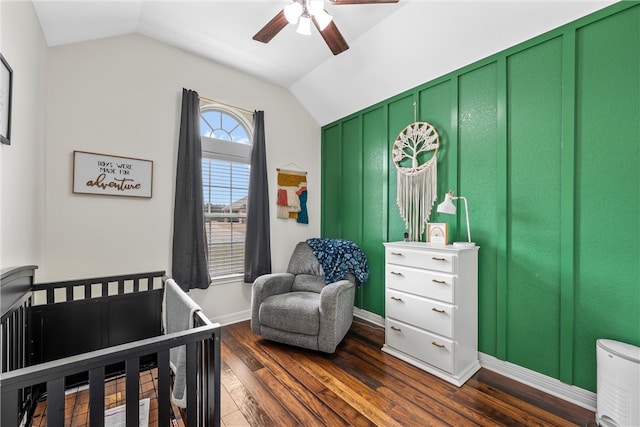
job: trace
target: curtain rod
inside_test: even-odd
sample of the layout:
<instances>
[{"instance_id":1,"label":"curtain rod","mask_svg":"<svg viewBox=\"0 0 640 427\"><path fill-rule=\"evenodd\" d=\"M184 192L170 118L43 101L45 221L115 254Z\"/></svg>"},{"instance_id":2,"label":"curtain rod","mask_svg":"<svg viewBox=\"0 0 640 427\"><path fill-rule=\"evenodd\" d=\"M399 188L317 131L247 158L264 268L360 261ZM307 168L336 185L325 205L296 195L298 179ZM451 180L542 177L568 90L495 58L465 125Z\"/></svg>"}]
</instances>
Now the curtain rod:
<instances>
[{"instance_id":1,"label":"curtain rod","mask_svg":"<svg viewBox=\"0 0 640 427\"><path fill-rule=\"evenodd\" d=\"M199 99L222 105L232 108L237 109L252 115L254 114L254 111L251 111L244 108L239 107L209 98L205 97L199 95Z\"/></svg>"}]
</instances>

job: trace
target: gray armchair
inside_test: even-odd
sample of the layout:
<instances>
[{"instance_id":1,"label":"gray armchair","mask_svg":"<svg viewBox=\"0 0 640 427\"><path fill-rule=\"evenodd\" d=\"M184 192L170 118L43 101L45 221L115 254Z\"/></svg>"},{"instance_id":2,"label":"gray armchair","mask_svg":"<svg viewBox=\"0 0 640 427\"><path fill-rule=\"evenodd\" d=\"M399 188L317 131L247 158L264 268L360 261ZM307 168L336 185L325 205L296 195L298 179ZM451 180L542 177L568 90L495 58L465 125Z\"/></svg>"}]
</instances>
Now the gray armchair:
<instances>
[{"instance_id":1,"label":"gray armchair","mask_svg":"<svg viewBox=\"0 0 640 427\"><path fill-rule=\"evenodd\" d=\"M252 331L270 340L328 353L334 353L337 346L342 340L352 324L355 293L355 277L349 273L346 278L329 284L325 284L323 269L306 242L299 242L293 252L286 273L269 274L258 277L253 284L252 293L251 324Z\"/></svg>"}]
</instances>

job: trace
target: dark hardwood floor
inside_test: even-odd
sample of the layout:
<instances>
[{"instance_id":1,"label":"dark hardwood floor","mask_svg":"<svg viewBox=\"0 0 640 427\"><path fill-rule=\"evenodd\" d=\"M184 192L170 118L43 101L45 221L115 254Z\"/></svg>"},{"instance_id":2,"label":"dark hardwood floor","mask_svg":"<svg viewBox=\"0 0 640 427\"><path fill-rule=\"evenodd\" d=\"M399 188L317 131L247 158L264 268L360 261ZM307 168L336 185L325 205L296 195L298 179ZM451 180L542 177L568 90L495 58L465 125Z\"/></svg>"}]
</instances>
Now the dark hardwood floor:
<instances>
[{"instance_id":1,"label":"dark hardwood floor","mask_svg":"<svg viewBox=\"0 0 640 427\"><path fill-rule=\"evenodd\" d=\"M384 329L355 318L354 325L333 356L264 340L250 331L249 321L223 327L222 342L222 383L251 426L338 426L342 425L375 426L595 426L594 413L485 369L482 369L460 388L427 373L381 351L384 340Z\"/></svg>"}]
</instances>

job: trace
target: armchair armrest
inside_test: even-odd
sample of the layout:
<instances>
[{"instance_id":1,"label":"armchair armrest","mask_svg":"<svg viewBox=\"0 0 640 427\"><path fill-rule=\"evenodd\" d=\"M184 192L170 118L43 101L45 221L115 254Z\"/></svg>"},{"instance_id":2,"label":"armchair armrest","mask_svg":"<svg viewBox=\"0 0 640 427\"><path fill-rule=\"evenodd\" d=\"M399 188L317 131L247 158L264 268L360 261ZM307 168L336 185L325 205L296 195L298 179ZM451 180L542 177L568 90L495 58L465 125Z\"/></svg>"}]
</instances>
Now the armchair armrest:
<instances>
[{"instance_id":1,"label":"armchair armrest","mask_svg":"<svg viewBox=\"0 0 640 427\"><path fill-rule=\"evenodd\" d=\"M290 292L295 275L288 273L275 273L259 276L254 282L252 286L252 297L251 328L254 333L260 334L259 311L260 306L264 300L270 296L283 293Z\"/></svg>"},{"instance_id":2,"label":"armchair armrest","mask_svg":"<svg viewBox=\"0 0 640 427\"><path fill-rule=\"evenodd\" d=\"M321 318L320 331L318 339L319 350L329 353L333 353L337 345L347 333L351 325L353 318L353 310L355 295L355 283L348 280L342 280L326 285L321 292L320 309Z\"/></svg>"}]
</instances>

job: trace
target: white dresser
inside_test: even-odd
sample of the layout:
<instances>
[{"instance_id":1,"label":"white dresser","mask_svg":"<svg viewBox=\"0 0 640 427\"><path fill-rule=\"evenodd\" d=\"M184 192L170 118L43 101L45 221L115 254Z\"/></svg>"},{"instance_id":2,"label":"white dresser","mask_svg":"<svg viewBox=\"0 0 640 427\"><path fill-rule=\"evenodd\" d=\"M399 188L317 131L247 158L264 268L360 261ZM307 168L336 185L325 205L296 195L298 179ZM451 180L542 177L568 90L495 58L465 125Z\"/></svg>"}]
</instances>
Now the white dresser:
<instances>
[{"instance_id":1,"label":"white dresser","mask_svg":"<svg viewBox=\"0 0 640 427\"><path fill-rule=\"evenodd\" d=\"M461 387L480 367L477 349L477 262L478 247L464 248L416 242L385 242L385 306L386 320L385 343L382 350L454 384Z\"/></svg>"}]
</instances>

